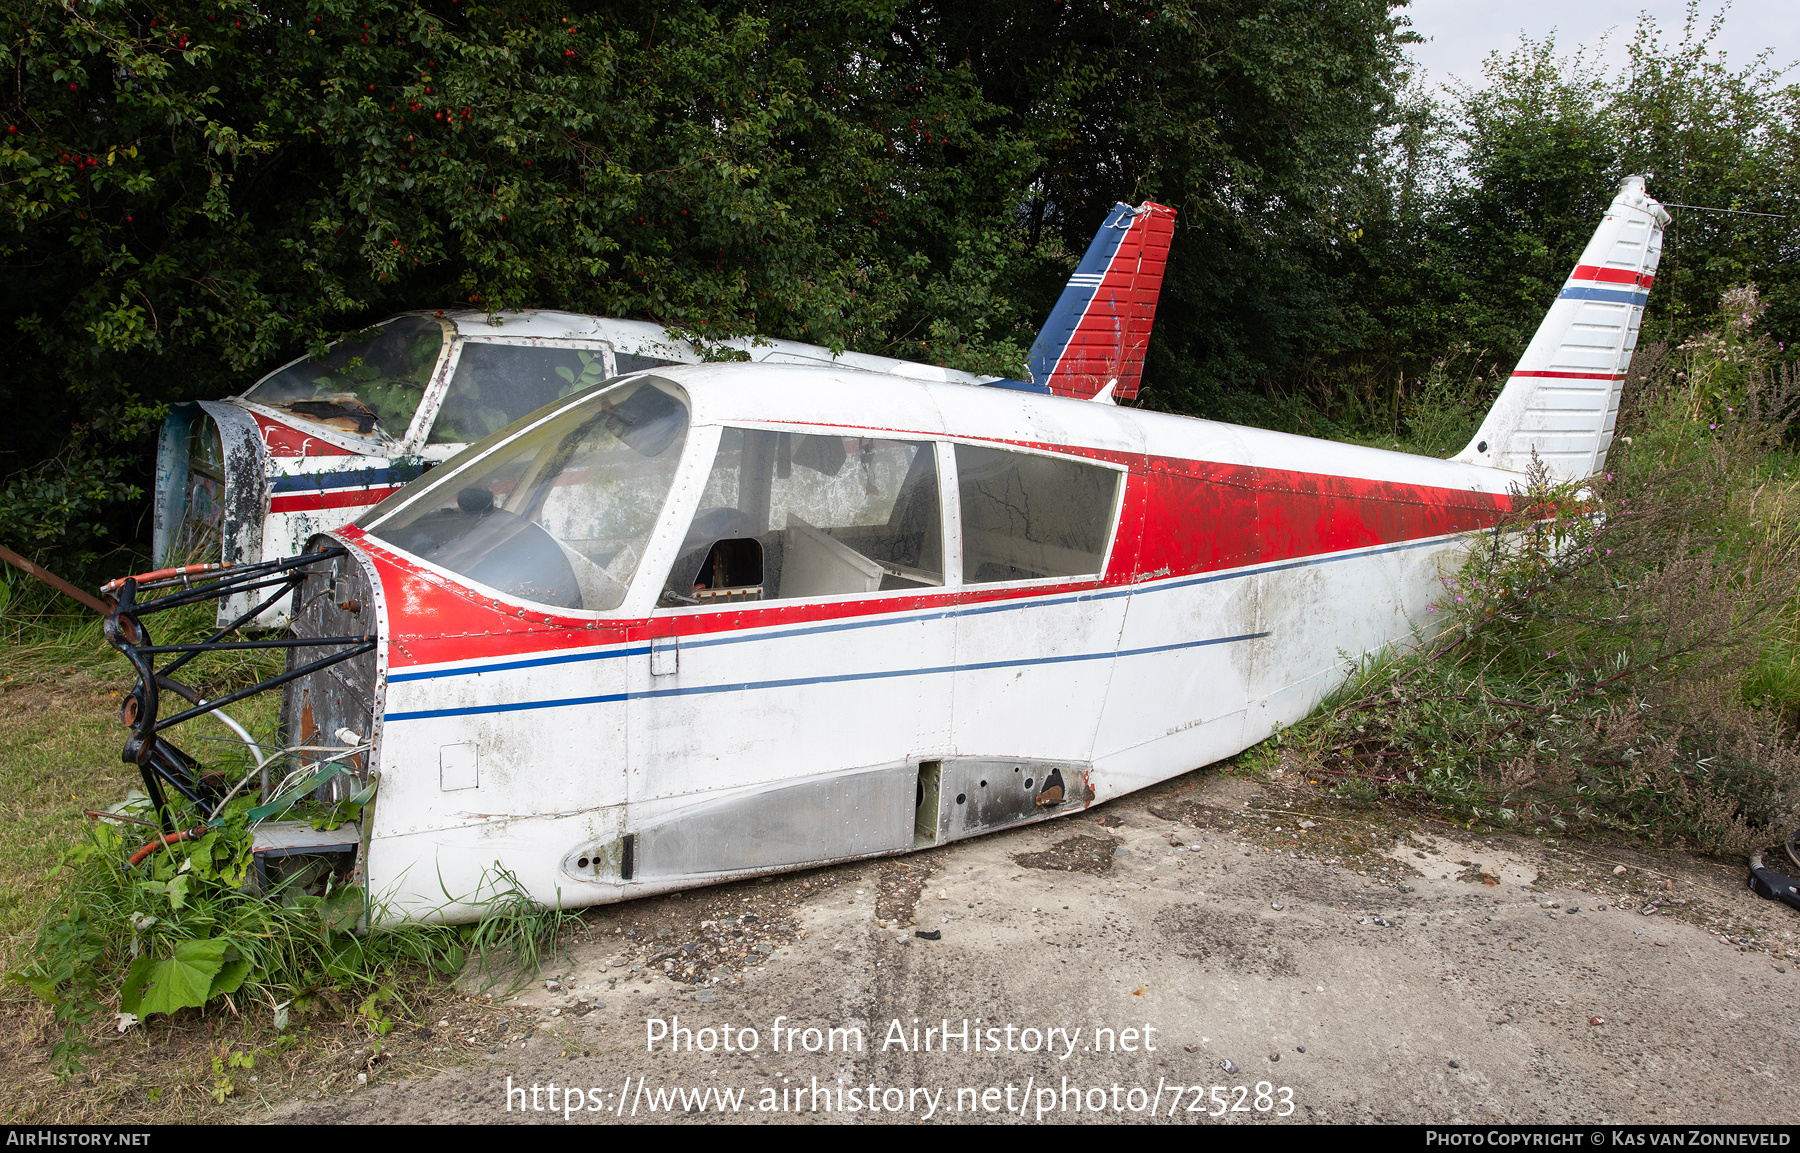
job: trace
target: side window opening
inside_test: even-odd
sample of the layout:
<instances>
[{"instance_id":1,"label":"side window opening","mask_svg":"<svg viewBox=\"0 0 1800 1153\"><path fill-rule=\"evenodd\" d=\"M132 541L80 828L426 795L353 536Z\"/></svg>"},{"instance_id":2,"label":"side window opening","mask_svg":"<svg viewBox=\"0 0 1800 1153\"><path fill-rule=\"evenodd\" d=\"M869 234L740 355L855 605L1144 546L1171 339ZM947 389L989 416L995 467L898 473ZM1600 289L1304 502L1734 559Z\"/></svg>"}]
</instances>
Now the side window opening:
<instances>
[{"instance_id":1,"label":"side window opening","mask_svg":"<svg viewBox=\"0 0 1800 1153\"><path fill-rule=\"evenodd\" d=\"M937 587L943 584L943 545L935 455L931 443L727 428L724 433L698 508L659 602L668 605L747 600L779 600Z\"/></svg>"},{"instance_id":2,"label":"side window opening","mask_svg":"<svg viewBox=\"0 0 1800 1153\"><path fill-rule=\"evenodd\" d=\"M393 441L405 436L439 360L444 341L443 327L429 317L402 316L333 345L322 358L309 358L283 368L253 386L244 397L339 432Z\"/></svg>"},{"instance_id":3,"label":"side window opening","mask_svg":"<svg viewBox=\"0 0 1800 1153\"><path fill-rule=\"evenodd\" d=\"M676 365L682 362L627 352L616 352L615 356L617 365L616 374L622 375L646 369Z\"/></svg>"},{"instance_id":4,"label":"side window opening","mask_svg":"<svg viewBox=\"0 0 1800 1153\"><path fill-rule=\"evenodd\" d=\"M1059 577L1099 575L1114 520L1121 473L1066 457L1038 455L957 443L955 450L962 521L965 583L976 584Z\"/></svg>"},{"instance_id":5,"label":"side window opening","mask_svg":"<svg viewBox=\"0 0 1800 1153\"><path fill-rule=\"evenodd\" d=\"M428 444L462 444L477 441L545 405L617 375L608 370L604 347L570 348L471 341L464 344L444 400L428 434Z\"/></svg>"}]
</instances>

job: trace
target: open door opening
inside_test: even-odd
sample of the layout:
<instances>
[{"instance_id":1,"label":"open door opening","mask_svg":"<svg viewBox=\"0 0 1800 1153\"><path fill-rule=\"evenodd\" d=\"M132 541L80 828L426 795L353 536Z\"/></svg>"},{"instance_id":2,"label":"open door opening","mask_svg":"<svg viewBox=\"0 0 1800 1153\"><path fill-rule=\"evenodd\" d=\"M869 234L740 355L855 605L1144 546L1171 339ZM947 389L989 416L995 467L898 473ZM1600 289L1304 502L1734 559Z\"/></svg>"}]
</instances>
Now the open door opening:
<instances>
[{"instance_id":1,"label":"open door opening","mask_svg":"<svg viewBox=\"0 0 1800 1153\"><path fill-rule=\"evenodd\" d=\"M914 849L934 845L938 842L939 820L939 801L942 761L925 761L920 764L917 777L914 831Z\"/></svg>"}]
</instances>

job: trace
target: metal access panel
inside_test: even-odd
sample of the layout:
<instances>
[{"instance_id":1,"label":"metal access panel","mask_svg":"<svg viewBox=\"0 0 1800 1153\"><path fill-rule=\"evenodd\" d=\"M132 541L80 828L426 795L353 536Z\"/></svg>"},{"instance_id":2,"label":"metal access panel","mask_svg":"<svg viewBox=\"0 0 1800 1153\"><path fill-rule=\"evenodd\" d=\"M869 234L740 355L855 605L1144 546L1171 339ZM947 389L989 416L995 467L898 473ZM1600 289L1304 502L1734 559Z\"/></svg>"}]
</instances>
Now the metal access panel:
<instances>
[{"instance_id":1,"label":"metal access panel","mask_svg":"<svg viewBox=\"0 0 1800 1153\"><path fill-rule=\"evenodd\" d=\"M876 854L912 848L918 767L903 764L851 771L733 795L687 807L640 831L635 840L634 879L757 870Z\"/></svg>"},{"instance_id":2,"label":"metal access panel","mask_svg":"<svg viewBox=\"0 0 1800 1153\"><path fill-rule=\"evenodd\" d=\"M342 863L333 870L345 874L356 862L362 843L360 823L346 822L330 830L314 829L310 822L265 822L252 829L252 849L258 889L266 893L269 887L268 873L271 862L294 857L332 856ZM360 883L360 865L355 879Z\"/></svg>"},{"instance_id":3,"label":"metal access panel","mask_svg":"<svg viewBox=\"0 0 1800 1153\"><path fill-rule=\"evenodd\" d=\"M267 858L328 853L354 853L359 849L361 841L360 825L355 822L346 822L331 830L315 830L309 822L266 822L256 826L252 833L252 852L259 856Z\"/></svg>"},{"instance_id":4,"label":"metal access panel","mask_svg":"<svg viewBox=\"0 0 1800 1153\"><path fill-rule=\"evenodd\" d=\"M942 760L939 775L939 844L1029 822L1086 803L1094 795L1088 781L1089 765L1083 762L1016 759L956 758Z\"/></svg>"}]
</instances>

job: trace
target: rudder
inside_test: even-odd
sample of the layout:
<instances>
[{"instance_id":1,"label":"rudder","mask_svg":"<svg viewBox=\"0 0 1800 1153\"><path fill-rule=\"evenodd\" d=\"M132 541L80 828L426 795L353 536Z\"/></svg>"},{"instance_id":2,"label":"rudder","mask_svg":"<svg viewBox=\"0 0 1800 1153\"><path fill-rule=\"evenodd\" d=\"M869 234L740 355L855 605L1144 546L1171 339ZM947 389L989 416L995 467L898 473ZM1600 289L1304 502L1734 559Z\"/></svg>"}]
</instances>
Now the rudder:
<instances>
[{"instance_id":1,"label":"rudder","mask_svg":"<svg viewBox=\"0 0 1800 1153\"><path fill-rule=\"evenodd\" d=\"M1028 359L1032 381L1058 395L1086 398L1101 394L1110 383L1113 397L1129 398L1137 393L1172 236L1175 209L1147 201L1136 208L1117 202L1106 218L1033 345Z\"/></svg>"},{"instance_id":2,"label":"rudder","mask_svg":"<svg viewBox=\"0 0 1800 1153\"><path fill-rule=\"evenodd\" d=\"M1638 337L1644 308L1661 253L1662 228L1671 219L1665 209L1646 193L1644 176L1628 176L1474 439L1454 460L1525 473L1534 450L1554 480L1579 481L1603 470L1615 425L1622 386Z\"/></svg>"}]
</instances>

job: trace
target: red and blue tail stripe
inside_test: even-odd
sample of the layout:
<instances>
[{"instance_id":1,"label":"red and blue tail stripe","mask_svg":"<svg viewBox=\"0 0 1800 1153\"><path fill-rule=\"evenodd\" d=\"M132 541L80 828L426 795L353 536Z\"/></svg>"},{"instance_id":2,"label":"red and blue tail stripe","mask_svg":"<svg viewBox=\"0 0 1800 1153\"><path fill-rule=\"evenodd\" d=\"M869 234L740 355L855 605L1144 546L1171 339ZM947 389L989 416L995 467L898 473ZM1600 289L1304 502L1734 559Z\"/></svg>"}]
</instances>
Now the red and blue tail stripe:
<instances>
[{"instance_id":1,"label":"red and blue tail stripe","mask_svg":"<svg viewBox=\"0 0 1800 1153\"><path fill-rule=\"evenodd\" d=\"M1095 396L1111 382L1114 397L1133 397L1137 392L1172 235L1175 210L1147 201L1135 209L1121 202L1113 206L1030 351L1029 366L1033 382L1055 394L1083 398Z\"/></svg>"},{"instance_id":2,"label":"red and blue tail stripe","mask_svg":"<svg viewBox=\"0 0 1800 1153\"><path fill-rule=\"evenodd\" d=\"M1593 300L1634 305L1640 308L1645 307L1648 294L1655 277L1653 271L1641 272L1631 269L1577 264L1559 295L1559 299Z\"/></svg>"}]
</instances>

